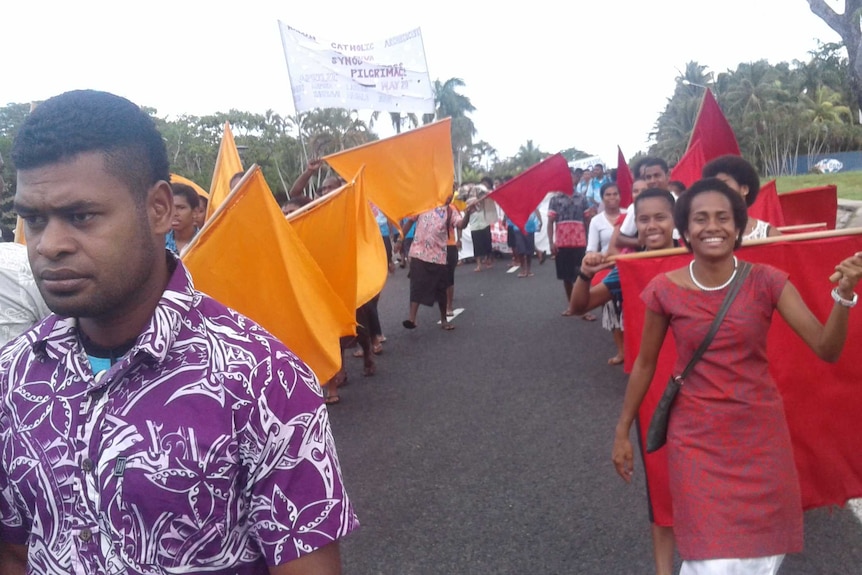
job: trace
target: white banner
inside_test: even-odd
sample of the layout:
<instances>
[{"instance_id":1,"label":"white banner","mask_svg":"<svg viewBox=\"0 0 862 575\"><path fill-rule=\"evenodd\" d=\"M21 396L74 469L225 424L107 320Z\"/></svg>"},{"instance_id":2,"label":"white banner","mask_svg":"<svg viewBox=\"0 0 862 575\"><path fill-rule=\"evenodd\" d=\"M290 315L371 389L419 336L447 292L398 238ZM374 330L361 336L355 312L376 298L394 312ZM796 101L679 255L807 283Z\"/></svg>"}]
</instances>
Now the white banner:
<instances>
[{"instance_id":1,"label":"white banner","mask_svg":"<svg viewBox=\"0 0 862 575\"><path fill-rule=\"evenodd\" d=\"M279 26L292 89L296 113L319 108L337 108L423 114L434 112L433 90L428 74L420 28L380 41L361 43L350 43L327 40L301 32L279 21Z\"/></svg>"}]
</instances>

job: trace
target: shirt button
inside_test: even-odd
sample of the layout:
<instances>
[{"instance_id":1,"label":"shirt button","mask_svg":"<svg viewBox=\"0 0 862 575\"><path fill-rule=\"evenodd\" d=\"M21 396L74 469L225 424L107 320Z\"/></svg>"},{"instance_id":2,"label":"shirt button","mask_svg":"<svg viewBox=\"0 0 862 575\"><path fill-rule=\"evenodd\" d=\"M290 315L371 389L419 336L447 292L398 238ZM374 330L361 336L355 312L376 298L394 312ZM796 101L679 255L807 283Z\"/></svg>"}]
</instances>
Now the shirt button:
<instances>
[{"instance_id":1,"label":"shirt button","mask_svg":"<svg viewBox=\"0 0 862 575\"><path fill-rule=\"evenodd\" d=\"M86 542L90 541L92 538L92 533L90 529L89 528L85 528L79 533L79 537L81 541Z\"/></svg>"},{"instance_id":2,"label":"shirt button","mask_svg":"<svg viewBox=\"0 0 862 575\"><path fill-rule=\"evenodd\" d=\"M93 469L93 461L89 458L87 458L82 461L82 465L81 466L83 470L84 471L90 473Z\"/></svg>"}]
</instances>

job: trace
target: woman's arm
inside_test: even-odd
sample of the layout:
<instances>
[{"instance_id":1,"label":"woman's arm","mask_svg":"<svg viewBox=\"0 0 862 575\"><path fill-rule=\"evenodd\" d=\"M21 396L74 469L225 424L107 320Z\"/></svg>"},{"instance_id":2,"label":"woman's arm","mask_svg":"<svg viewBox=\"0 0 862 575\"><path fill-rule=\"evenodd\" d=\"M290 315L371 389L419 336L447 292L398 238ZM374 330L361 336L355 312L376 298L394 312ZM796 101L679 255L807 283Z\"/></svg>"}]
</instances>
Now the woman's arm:
<instances>
[{"instance_id":1,"label":"woman's arm","mask_svg":"<svg viewBox=\"0 0 862 575\"><path fill-rule=\"evenodd\" d=\"M602 282L594 286L586 279L582 275L591 279L598 271L612 266L613 262L606 262L602 254L598 253L589 253L584 256L580 269L580 273L573 285L568 308L563 314L567 316L574 315L580 315L611 300L611 293L607 285Z\"/></svg>"},{"instance_id":2,"label":"woman's arm","mask_svg":"<svg viewBox=\"0 0 862 575\"><path fill-rule=\"evenodd\" d=\"M629 436L632 423L648 390L656 369L658 355L664 340L669 323L669 318L646 308L640 350L632 369L627 387L621 414L616 427L612 458L617 472L626 482L630 482L633 474L633 451Z\"/></svg>"},{"instance_id":3,"label":"woman's arm","mask_svg":"<svg viewBox=\"0 0 862 575\"><path fill-rule=\"evenodd\" d=\"M600 227L598 218L589 226L586 252L600 252L600 232L599 227Z\"/></svg>"},{"instance_id":4,"label":"woman's arm","mask_svg":"<svg viewBox=\"0 0 862 575\"><path fill-rule=\"evenodd\" d=\"M815 353L818 357L828 362L838 361L846 339L850 309L836 302L833 307L825 325L821 324L802 299L797 289L788 281L778 299L777 308L782 317L789 325ZM854 296L854 289L862 274L862 252L841 262L835 269L843 275L838 283L838 293L846 300L852 300Z\"/></svg>"}]
</instances>

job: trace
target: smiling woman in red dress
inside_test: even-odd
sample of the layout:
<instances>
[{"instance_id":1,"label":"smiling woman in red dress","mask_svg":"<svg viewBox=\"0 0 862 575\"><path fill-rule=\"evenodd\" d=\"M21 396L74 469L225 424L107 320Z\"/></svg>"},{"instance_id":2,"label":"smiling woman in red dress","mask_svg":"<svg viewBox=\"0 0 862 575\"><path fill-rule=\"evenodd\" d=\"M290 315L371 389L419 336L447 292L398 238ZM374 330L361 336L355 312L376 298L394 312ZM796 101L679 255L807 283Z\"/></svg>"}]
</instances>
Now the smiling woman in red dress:
<instances>
[{"instance_id":1,"label":"smiling woman in red dress","mask_svg":"<svg viewBox=\"0 0 862 575\"><path fill-rule=\"evenodd\" d=\"M766 338L774 309L778 311L790 327L825 361L836 361L845 343L849 310L857 302L853 289L862 275L862 254L857 253L835 266L842 276L832 295L836 302L824 326L814 315L782 271L767 265L754 265L708 349L686 379L672 408L667 442L670 483L674 512L674 531L683 565L680 575L749 574L776 574L785 554L802 550L802 510L799 486L781 396L767 369ZM738 263L734 253L748 222L743 198L718 179L708 178L695 183L678 201L673 219L694 257L691 265L657 276L641 294L647 308L640 351L631 374L614 442L613 459L618 473L628 481L634 468L629 430L655 371L658 354L669 326L673 333L679 355L674 372L680 374L707 332L737 271Z\"/></svg>"}]
</instances>

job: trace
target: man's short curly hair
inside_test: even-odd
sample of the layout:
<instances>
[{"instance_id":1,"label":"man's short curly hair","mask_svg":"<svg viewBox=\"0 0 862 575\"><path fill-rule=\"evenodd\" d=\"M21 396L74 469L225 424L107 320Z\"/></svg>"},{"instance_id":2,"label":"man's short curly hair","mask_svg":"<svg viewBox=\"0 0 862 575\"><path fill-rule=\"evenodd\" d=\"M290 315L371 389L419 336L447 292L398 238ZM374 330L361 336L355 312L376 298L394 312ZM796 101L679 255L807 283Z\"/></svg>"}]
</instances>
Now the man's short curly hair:
<instances>
[{"instance_id":1,"label":"man's short curly hair","mask_svg":"<svg viewBox=\"0 0 862 575\"><path fill-rule=\"evenodd\" d=\"M79 90L60 94L38 105L21 126L14 140L11 157L17 170L27 170L71 160L80 153L100 152L104 154L106 171L126 183L137 199L142 200L150 187L160 180L170 181L169 165L165 144L152 118L138 106L126 99L109 93L91 90Z\"/></svg>"}]
</instances>

